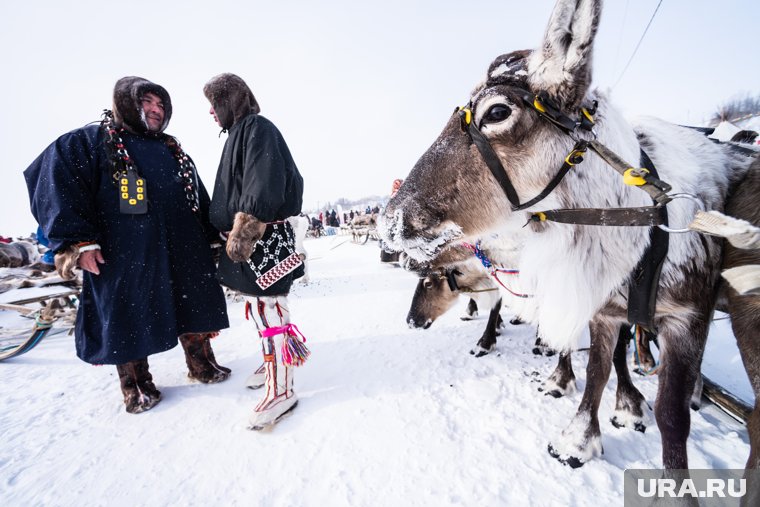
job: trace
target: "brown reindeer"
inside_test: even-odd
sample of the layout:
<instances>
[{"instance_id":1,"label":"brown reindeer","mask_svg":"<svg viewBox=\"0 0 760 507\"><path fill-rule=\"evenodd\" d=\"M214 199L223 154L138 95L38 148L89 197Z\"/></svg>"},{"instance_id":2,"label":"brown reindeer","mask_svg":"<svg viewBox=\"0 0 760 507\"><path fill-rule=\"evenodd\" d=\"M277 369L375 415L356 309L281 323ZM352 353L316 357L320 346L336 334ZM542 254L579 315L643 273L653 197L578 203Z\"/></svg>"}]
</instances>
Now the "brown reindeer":
<instances>
[{"instance_id":1,"label":"brown reindeer","mask_svg":"<svg viewBox=\"0 0 760 507\"><path fill-rule=\"evenodd\" d=\"M405 267L420 276L407 317L407 322L411 328L429 328L436 319L451 309L461 293L472 295L491 308L484 333L470 353L478 358L488 354L496 344L496 339L503 324L500 314L502 299L498 292L498 287L489 273L469 249L460 247L453 247L445 250L432 263L420 264L408 259ZM627 346L631 339L630 326L621 326L613 359L618 380L616 397L618 409L611 419L612 424L618 428L629 424L638 431L644 432L646 428L641 407L644 402L643 397L633 385L626 363ZM538 390L556 399L576 391L575 377L569 351L560 351L556 368ZM505 263L513 262L517 247L506 252L496 247L493 252L487 246L482 250L490 260L497 259ZM533 354L551 356L556 352L542 343L537 333ZM474 300L470 299L467 310L470 315ZM623 415L628 413L635 413L633 421ZM649 352L650 368L654 368L654 360ZM641 339L648 353L648 340ZM509 323L520 324L519 319L514 319ZM647 368L648 362L637 366Z\"/></svg>"},{"instance_id":2,"label":"brown reindeer","mask_svg":"<svg viewBox=\"0 0 760 507\"><path fill-rule=\"evenodd\" d=\"M526 231L518 266L524 291L534 297L518 314L539 328L543 339L559 350L572 350L582 330L589 325L591 342L585 392L572 422L548 448L562 462L577 466L602 453L598 411L621 327L635 321L657 331L661 354L655 416L662 438L662 463L668 469L688 469L686 446L690 423L689 402L698 379L707 332L717 293L723 242L694 233L669 235L650 225L687 224L699 209L722 211L729 191L748 173L750 158L729 146L713 143L698 132L650 118L633 125L626 122L601 91L590 89L593 45L601 10L600 0L558 0L539 49L513 52L498 57L490 66L485 79L473 91L466 107L453 116L437 139L412 170L398 194L388 204L378 227L387 245L422 261L433 259L443 248L494 232L504 235ZM644 300L641 312L629 314L629 304L645 293L656 293L656 307ZM758 361L758 345L741 348L746 363ZM641 410L640 392L622 405ZM655 286L641 282L648 272L658 276ZM651 169L626 171L626 180L619 175L633 164ZM758 442L753 442L752 458L759 455Z\"/></svg>"},{"instance_id":3,"label":"brown reindeer","mask_svg":"<svg viewBox=\"0 0 760 507\"><path fill-rule=\"evenodd\" d=\"M476 306L490 309L488 321L482 336L470 353L478 357L488 354L493 348L503 322L499 313L502 306L502 299L497 286L490 275L484 270L480 262L467 249L453 247L431 264L417 265L413 269L420 278L415 291L407 317L407 324L413 328L429 328L435 320L452 308L462 293L471 297L468 307L468 315L472 316L472 304L477 301Z\"/></svg>"},{"instance_id":4,"label":"brown reindeer","mask_svg":"<svg viewBox=\"0 0 760 507\"><path fill-rule=\"evenodd\" d=\"M755 395L755 406L747 422L751 450L746 467L750 469L760 468L760 407L759 403L760 383L760 323L760 293L755 291L742 295L726 283L726 292L733 330L742 354L742 358ZM747 221L756 226L760 226L760 207L757 202L760 191L760 159L753 163L750 173L731 195L726 207L726 213L733 216ZM760 249L746 250L739 249L727 242L725 249L723 264L723 270L744 266L760 265ZM758 484L751 490L757 492Z\"/></svg>"}]
</instances>

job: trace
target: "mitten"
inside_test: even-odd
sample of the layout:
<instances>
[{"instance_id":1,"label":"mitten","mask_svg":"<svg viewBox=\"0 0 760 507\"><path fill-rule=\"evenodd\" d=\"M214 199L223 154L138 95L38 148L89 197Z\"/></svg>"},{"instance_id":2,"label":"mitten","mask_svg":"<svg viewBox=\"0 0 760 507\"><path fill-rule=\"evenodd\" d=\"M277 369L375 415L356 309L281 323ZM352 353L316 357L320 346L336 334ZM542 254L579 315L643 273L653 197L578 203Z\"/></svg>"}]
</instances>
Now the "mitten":
<instances>
[{"instance_id":1,"label":"mitten","mask_svg":"<svg viewBox=\"0 0 760 507\"><path fill-rule=\"evenodd\" d=\"M75 278L74 269L77 265L77 263L80 253L79 247L76 245L71 245L66 248L57 252L54 258L54 263L59 276L66 280L70 280Z\"/></svg>"},{"instance_id":2,"label":"mitten","mask_svg":"<svg viewBox=\"0 0 760 507\"><path fill-rule=\"evenodd\" d=\"M253 216L242 212L237 212L235 216L232 229L229 234L226 245L226 251L230 259L235 262L244 262L252 256L256 243L263 235L266 228L266 223L262 222Z\"/></svg>"}]
</instances>

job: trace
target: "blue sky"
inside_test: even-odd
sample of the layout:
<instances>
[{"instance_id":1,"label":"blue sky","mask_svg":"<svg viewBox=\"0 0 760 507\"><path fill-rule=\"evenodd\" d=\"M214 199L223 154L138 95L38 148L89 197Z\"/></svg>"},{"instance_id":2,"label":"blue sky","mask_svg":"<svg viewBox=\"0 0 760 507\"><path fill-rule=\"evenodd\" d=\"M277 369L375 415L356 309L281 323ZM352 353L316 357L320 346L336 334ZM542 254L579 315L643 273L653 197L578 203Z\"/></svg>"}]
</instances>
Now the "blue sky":
<instances>
[{"instance_id":1,"label":"blue sky","mask_svg":"<svg viewBox=\"0 0 760 507\"><path fill-rule=\"evenodd\" d=\"M454 107L467 101L470 90L482 79L491 60L504 52L538 46L554 1L544 0L502 1L390 1L368 3L346 1L214 2L118 2L84 1L67 3L44 0L33 2L4 2L0 9L0 65L6 77L0 83L5 103L0 123L0 167L5 178L6 198L0 201L0 235L21 235L34 229L21 172L56 136L98 119L102 109L110 106L113 83L123 75L139 75L164 85L172 96L175 113L167 131L176 136L196 162L207 187L211 188L224 140L208 114L201 87L211 77L222 72L236 72L250 84L266 116L282 129L305 180L305 205L310 208L337 198L389 193L393 178L404 177L440 131ZM612 90L612 99L627 115L655 115L677 123L702 124L721 103L741 93L760 94L760 68L757 64L760 1L665 0L628 71ZM594 85L607 89L616 83L659 0L607 0L595 48Z\"/></svg>"}]
</instances>

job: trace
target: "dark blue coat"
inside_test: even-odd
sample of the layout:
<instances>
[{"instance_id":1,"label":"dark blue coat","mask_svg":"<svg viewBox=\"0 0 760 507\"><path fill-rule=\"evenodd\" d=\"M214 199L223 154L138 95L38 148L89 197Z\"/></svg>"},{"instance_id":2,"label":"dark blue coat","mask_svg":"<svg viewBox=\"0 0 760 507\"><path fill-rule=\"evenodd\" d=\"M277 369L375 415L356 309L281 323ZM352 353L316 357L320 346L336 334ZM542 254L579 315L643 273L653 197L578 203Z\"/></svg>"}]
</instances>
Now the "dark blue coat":
<instances>
[{"instance_id":1,"label":"dark blue coat","mask_svg":"<svg viewBox=\"0 0 760 507\"><path fill-rule=\"evenodd\" d=\"M228 327L225 298L216 278L209 243L217 232L208 223L209 196L201 183L199 188L201 212L198 216L189 209L183 188L177 179L177 163L163 140L122 133L126 148L145 182L149 205L147 215L120 214L118 188L112 181L112 168L106 157L103 130L96 124L65 134L47 148L24 173L30 195L32 212L48 237L54 251L85 241L99 242L106 263L100 266L100 276L84 272L84 281L76 325L76 354L84 361L95 364L120 364L174 348L181 333L214 331Z\"/></svg>"}]
</instances>

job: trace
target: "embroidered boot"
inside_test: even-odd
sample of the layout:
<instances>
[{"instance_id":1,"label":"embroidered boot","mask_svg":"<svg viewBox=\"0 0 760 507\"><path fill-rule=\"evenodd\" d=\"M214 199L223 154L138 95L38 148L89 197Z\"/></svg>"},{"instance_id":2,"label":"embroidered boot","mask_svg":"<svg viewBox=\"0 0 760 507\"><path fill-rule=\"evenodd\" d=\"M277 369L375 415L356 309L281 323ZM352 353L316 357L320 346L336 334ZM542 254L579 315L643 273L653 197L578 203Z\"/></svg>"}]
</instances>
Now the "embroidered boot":
<instances>
[{"instance_id":1,"label":"embroidered boot","mask_svg":"<svg viewBox=\"0 0 760 507\"><path fill-rule=\"evenodd\" d=\"M261 339L264 358L265 391L264 397L257 405L249 420L249 429L259 430L272 425L280 418L295 407L297 403L297 397L293 390L293 378L294 366L300 365L309 354L303 343L293 335L295 327L291 326L286 296L256 298L257 315L252 312ZM248 303L247 312L251 309Z\"/></svg>"},{"instance_id":2,"label":"embroidered boot","mask_svg":"<svg viewBox=\"0 0 760 507\"><path fill-rule=\"evenodd\" d=\"M149 410L157 404L161 398L161 394L152 382L152 376L149 371L148 358L133 361L116 366L120 381L121 387L124 397L125 408L128 413L136 414Z\"/></svg>"},{"instance_id":3,"label":"embroidered boot","mask_svg":"<svg viewBox=\"0 0 760 507\"><path fill-rule=\"evenodd\" d=\"M246 380L245 385L250 389L254 390L263 387L266 381L265 367L265 363L262 363Z\"/></svg>"},{"instance_id":4,"label":"embroidered boot","mask_svg":"<svg viewBox=\"0 0 760 507\"><path fill-rule=\"evenodd\" d=\"M264 354L265 379L265 393L264 397L255 408L249 420L251 430L260 430L275 423L284 415L296 406L298 399L293 389L293 367L281 364L281 349L284 338L283 334L262 338L262 346Z\"/></svg>"},{"instance_id":5,"label":"embroidered boot","mask_svg":"<svg viewBox=\"0 0 760 507\"><path fill-rule=\"evenodd\" d=\"M184 350L187 364L189 370L188 374L188 378L204 383L218 383L224 381L229 377L231 370L217 363L212 349L210 343L210 333L187 333L180 336L179 340Z\"/></svg>"}]
</instances>

